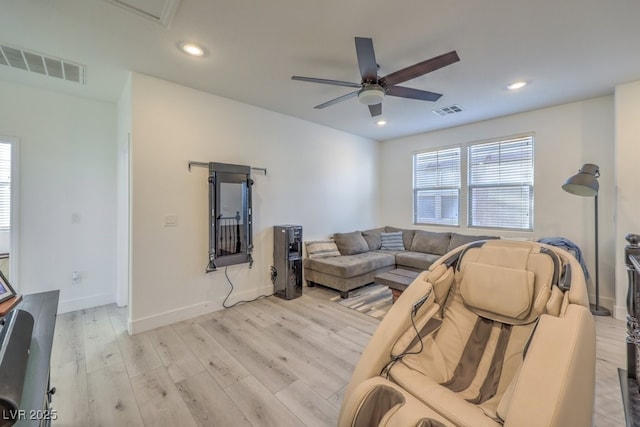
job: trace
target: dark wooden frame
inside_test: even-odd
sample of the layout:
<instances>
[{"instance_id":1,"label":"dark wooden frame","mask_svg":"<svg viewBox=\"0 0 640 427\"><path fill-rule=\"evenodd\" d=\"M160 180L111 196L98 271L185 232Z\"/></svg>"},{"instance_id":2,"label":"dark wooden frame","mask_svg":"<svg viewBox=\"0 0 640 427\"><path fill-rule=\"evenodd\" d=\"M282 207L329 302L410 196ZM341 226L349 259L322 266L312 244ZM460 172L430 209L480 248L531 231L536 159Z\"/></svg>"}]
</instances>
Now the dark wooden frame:
<instances>
[{"instance_id":1,"label":"dark wooden frame","mask_svg":"<svg viewBox=\"0 0 640 427\"><path fill-rule=\"evenodd\" d=\"M4 290L4 292L0 293L0 303L9 299L15 296L16 292L15 291L11 285L8 280L0 270L0 290Z\"/></svg>"}]
</instances>

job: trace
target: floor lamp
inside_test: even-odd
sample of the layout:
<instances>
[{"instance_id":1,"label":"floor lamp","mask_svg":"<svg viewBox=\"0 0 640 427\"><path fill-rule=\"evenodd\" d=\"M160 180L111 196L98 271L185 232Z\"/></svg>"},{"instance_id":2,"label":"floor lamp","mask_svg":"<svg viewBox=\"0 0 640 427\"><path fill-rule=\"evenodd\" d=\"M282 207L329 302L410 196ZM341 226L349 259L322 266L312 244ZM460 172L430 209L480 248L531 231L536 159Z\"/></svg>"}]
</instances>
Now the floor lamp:
<instances>
[{"instance_id":1,"label":"floor lamp","mask_svg":"<svg viewBox=\"0 0 640 427\"><path fill-rule=\"evenodd\" d=\"M598 199L599 183L597 179L600 175L599 168L596 164L584 164L577 174L572 176L562 185L562 189L572 194L585 197L595 197L595 304L590 304L591 314L601 316L609 316L611 311L599 305L599 263L598 252L599 248L598 241Z\"/></svg>"}]
</instances>

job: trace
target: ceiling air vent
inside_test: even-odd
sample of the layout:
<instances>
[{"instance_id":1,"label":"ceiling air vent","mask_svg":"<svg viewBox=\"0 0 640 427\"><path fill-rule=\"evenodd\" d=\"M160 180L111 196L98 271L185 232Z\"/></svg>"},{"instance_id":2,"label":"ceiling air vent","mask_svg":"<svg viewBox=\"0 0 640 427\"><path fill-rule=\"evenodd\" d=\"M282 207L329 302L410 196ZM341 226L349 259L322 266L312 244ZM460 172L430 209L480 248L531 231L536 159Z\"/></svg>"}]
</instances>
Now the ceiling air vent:
<instances>
[{"instance_id":1,"label":"ceiling air vent","mask_svg":"<svg viewBox=\"0 0 640 427\"><path fill-rule=\"evenodd\" d=\"M440 116L445 116L461 112L463 111L461 106L460 106L456 104L450 106L435 110L431 110L434 111L432 112Z\"/></svg>"},{"instance_id":2,"label":"ceiling air vent","mask_svg":"<svg viewBox=\"0 0 640 427\"><path fill-rule=\"evenodd\" d=\"M105 0L108 2L123 8L131 12L144 17L162 25L168 27L173 19L181 0Z\"/></svg>"},{"instance_id":3,"label":"ceiling air vent","mask_svg":"<svg viewBox=\"0 0 640 427\"><path fill-rule=\"evenodd\" d=\"M62 59L49 56L15 47L8 46L4 44L0 44L0 64L24 70L81 84L84 84L84 66Z\"/></svg>"}]
</instances>

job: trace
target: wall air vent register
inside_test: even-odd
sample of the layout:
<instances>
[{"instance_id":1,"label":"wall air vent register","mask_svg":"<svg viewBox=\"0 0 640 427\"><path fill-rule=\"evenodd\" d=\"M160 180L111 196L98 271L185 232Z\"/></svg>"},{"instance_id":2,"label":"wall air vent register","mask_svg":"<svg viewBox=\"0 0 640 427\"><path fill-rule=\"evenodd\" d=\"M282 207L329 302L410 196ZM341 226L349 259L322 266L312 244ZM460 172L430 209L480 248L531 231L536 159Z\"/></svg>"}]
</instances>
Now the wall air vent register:
<instances>
[{"instance_id":1,"label":"wall air vent register","mask_svg":"<svg viewBox=\"0 0 640 427\"><path fill-rule=\"evenodd\" d=\"M76 63L51 56L38 53L0 43L0 65L8 66L26 71L57 78L80 84L85 84L85 67Z\"/></svg>"}]
</instances>

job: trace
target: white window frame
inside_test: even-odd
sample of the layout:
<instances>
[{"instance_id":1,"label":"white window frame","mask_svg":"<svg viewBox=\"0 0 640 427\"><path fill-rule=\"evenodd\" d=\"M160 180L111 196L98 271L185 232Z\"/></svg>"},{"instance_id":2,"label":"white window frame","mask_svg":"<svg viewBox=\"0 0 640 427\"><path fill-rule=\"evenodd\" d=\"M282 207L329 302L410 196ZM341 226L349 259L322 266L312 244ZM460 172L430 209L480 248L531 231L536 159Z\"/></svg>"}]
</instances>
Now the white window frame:
<instances>
[{"instance_id":1,"label":"white window frame","mask_svg":"<svg viewBox=\"0 0 640 427\"><path fill-rule=\"evenodd\" d=\"M12 286L15 290L19 292L21 288L19 276L19 226L19 220L20 216L19 211L20 202L19 198L20 190L19 172L20 158L20 142L19 138L10 136L0 135L0 141L11 144L11 208L11 227L10 244L9 279Z\"/></svg>"},{"instance_id":2,"label":"white window frame","mask_svg":"<svg viewBox=\"0 0 640 427\"><path fill-rule=\"evenodd\" d=\"M535 151L534 134L526 134L467 144L467 189L466 193L467 201L467 228L479 228L500 229L524 231L533 231L534 225L534 181L535 167L534 163ZM524 195L520 200L526 210L521 212L521 220L520 225L515 225L518 221L517 217L508 222L496 223L483 223L477 220L474 223L474 208L473 192L482 189L493 190L492 195L498 200L507 200L512 195L514 190ZM531 169L520 176L509 170L509 163L516 163L503 156L507 155L507 147L515 143L523 143L529 145L530 154L528 158L519 159L523 166ZM483 163L476 161L471 152L482 147L489 148L490 145L494 145L496 149L492 154L498 156L497 160L491 163L495 171L488 170L489 165L483 170ZM500 194L503 191L512 193L501 199ZM474 176L482 176L483 179L474 180ZM473 170L480 167L480 171ZM493 206L500 207L499 203Z\"/></svg>"},{"instance_id":3,"label":"white window frame","mask_svg":"<svg viewBox=\"0 0 640 427\"><path fill-rule=\"evenodd\" d=\"M416 225L430 225L454 227L460 227L460 200L462 176L462 150L461 146L453 146L415 152L412 157L413 173L413 223ZM458 169L457 183L451 182L443 182L438 162L438 157L447 155L457 150ZM433 185L421 186L418 183L422 177L418 169L418 162L420 157L427 155L435 155L436 159L436 167L438 176L432 184ZM418 211L420 195L426 192L431 192L435 198L433 207L435 215L431 218L421 218ZM447 194L455 193L457 214L454 220L448 220L442 217L443 213L443 205L442 200Z\"/></svg>"}]
</instances>

